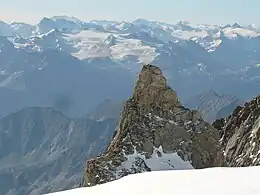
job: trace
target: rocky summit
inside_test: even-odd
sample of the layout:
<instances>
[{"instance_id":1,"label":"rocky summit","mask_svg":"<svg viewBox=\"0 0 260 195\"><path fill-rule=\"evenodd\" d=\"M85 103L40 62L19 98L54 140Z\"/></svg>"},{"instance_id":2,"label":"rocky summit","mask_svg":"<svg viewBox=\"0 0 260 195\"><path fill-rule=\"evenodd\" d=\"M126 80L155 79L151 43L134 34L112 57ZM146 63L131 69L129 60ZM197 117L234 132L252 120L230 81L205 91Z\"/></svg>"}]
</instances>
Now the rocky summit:
<instances>
[{"instance_id":1,"label":"rocky summit","mask_svg":"<svg viewBox=\"0 0 260 195\"><path fill-rule=\"evenodd\" d=\"M168 86L167 81L162 72L159 68L151 65L144 65L141 71L132 96L128 100L125 104L117 127L115 136L104 154L87 162L83 179L80 186L92 186L115 180L130 174L140 173L150 171L202 168L216 166L221 160L218 131L209 124L205 122L197 111L192 111L182 106L177 97L176 92Z\"/></svg>"},{"instance_id":2,"label":"rocky summit","mask_svg":"<svg viewBox=\"0 0 260 195\"><path fill-rule=\"evenodd\" d=\"M223 149L225 164L229 166L236 167L253 166L260 165L260 95L251 101L242 106L237 107L234 111L228 118L215 121L213 124L219 131L221 136L221 144Z\"/></svg>"}]
</instances>

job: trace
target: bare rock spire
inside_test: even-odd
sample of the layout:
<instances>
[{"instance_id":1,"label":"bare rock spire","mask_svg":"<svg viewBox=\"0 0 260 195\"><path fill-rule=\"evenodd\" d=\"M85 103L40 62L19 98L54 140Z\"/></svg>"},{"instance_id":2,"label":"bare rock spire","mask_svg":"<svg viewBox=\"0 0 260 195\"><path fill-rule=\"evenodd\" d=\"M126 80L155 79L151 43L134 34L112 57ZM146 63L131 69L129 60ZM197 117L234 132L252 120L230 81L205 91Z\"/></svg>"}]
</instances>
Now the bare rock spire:
<instances>
[{"instance_id":1,"label":"bare rock spire","mask_svg":"<svg viewBox=\"0 0 260 195\"><path fill-rule=\"evenodd\" d=\"M158 67L150 65L147 65L143 66L142 71L140 72L138 81L137 81L133 96L134 100L143 106L147 106L149 107L155 104L162 104L159 106L168 107L167 109L174 106L180 106L179 102L178 101L177 95L175 91L168 87L167 81L162 72Z\"/></svg>"},{"instance_id":2,"label":"bare rock spire","mask_svg":"<svg viewBox=\"0 0 260 195\"><path fill-rule=\"evenodd\" d=\"M159 68L151 65L144 65L141 71L132 97L126 103L120 117L120 120L116 129L117 133L104 154L87 162L85 173L81 185L84 186L91 186L104 183L115 180L130 174L140 173L148 171L184 169L201 168L215 166L219 159L216 159L220 150L218 143L219 138L217 130L207 123L203 121L199 114L195 111L191 111L183 107L179 102L175 91L168 87L167 81L162 72Z\"/></svg>"}]
</instances>

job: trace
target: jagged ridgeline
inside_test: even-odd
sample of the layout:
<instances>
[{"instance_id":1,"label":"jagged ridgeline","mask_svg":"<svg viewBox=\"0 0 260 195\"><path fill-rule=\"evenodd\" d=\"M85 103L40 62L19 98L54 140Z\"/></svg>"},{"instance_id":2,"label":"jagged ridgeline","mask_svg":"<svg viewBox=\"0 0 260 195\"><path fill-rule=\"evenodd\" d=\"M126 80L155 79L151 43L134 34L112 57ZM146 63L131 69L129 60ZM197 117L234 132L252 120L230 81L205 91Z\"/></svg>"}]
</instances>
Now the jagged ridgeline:
<instances>
[{"instance_id":1,"label":"jagged ridgeline","mask_svg":"<svg viewBox=\"0 0 260 195\"><path fill-rule=\"evenodd\" d=\"M260 166L260 95L251 101L242 106L237 107L234 111L229 117L215 121L213 124L220 132L221 138L221 144L223 148L223 152L225 157L225 164L232 167Z\"/></svg>"},{"instance_id":2,"label":"jagged ridgeline","mask_svg":"<svg viewBox=\"0 0 260 195\"><path fill-rule=\"evenodd\" d=\"M182 106L178 100L176 92L168 86L167 81L162 72L158 67L151 65L144 65L140 73L134 91L133 96L126 102L116 129L117 133L104 154L87 162L84 175L81 186L92 186L115 180L125 176L129 174L140 173L148 171L171 170L201 168L216 166L223 160L220 151L218 131L209 124L205 122L197 111L192 111Z\"/></svg>"}]
</instances>

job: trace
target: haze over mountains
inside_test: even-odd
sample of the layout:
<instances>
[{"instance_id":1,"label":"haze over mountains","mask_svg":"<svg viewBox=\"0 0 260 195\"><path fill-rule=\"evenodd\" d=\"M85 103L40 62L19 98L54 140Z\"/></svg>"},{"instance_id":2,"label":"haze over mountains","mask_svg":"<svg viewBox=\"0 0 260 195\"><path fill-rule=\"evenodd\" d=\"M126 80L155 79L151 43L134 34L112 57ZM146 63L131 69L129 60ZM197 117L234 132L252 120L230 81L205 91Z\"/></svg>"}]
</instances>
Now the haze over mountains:
<instances>
[{"instance_id":1,"label":"haze over mountains","mask_svg":"<svg viewBox=\"0 0 260 195\"><path fill-rule=\"evenodd\" d=\"M95 157L105 150L113 135L117 120L113 119L105 119L101 121L92 120L87 118L77 119L72 119L65 116L59 112L51 108L34 107L27 108L0 119L0 195L19 195L38 194L74 188L78 186L83 174L83 168L86 160L92 157Z\"/></svg>"},{"instance_id":2,"label":"haze over mountains","mask_svg":"<svg viewBox=\"0 0 260 195\"><path fill-rule=\"evenodd\" d=\"M260 92L260 28L251 25L241 26L237 23L225 26L211 25L197 25L182 21L175 24L171 24L141 19L131 22L101 21L97 20L86 22L73 17L57 16L50 18L44 18L36 25L21 23L8 24L0 21L0 194L9 195L20 195L46 193L78 186L90 186L118 179L129 174L157 170L204 168L220 165L237 166L259 165L259 97L254 99ZM83 169L86 161L93 157L86 166L85 175ZM237 107L246 101L250 101L243 107ZM141 70L136 87L137 74Z\"/></svg>"},{"instance_id":3,"label":"haze over mountains","mask_svg":"<svg viewBox=\"0 0 260 195\"><path fill-rule=\"evenodd\" d=\"M32 106L53 106L70 116L83 116L100 103L107 98L126 99L132 90L136 75L143 63L152 63L159 66L164 71L169 83L179 94L181 101L185 102L196 95L208 90L212 89L224 94L227 92L243 100L248 100L257 95L259 83L260 63L260 41L258 28L250 26L241 26L237 24L223 26L211 25L195 25L183 21L176 24L169 24L141 19L131 22L99 21L84 22L77 19L65 16L58 16L50 18L44 18L35 26L22 23L7 24L1 21L0 28L0 57L1 61L0 74L0 93L3 98L0 102L1 109L0 116L4 116L25 107ZM241 92L241 88L247 91Z\"/></svg>"},{"instance_id":4,"label":"haze over mountains","mask_svg":"<svg viewBox=\"0 0 260 195\"><path fill-rule=\"evenodd\" d=\"M189 99L189 100L186 101L185 106L192 109L198 110L201 114L204 120L210 123L214 122L217 119L225 118L229 116L237 106L242 105L245 103L245 102L234 96L226 94L219 94L215 91L211 89L209 90Z\"/></svg>"}]
</instances>

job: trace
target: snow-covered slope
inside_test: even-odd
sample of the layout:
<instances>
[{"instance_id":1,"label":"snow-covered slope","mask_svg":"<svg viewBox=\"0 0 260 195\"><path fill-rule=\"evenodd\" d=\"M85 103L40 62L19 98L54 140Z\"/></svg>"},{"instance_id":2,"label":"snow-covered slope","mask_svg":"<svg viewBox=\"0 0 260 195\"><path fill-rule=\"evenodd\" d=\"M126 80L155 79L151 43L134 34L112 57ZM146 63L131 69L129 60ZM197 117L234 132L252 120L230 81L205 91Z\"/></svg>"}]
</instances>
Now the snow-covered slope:
<instances>
[{"instance_id":1,"label":"snow-covered slope","mask_svg":"<svg viewBox=\"0 0 260 195\"><path fill-rule=\"evenodd\" d=\"M141 19L131 22L123 22L95 21L85 22L73 17L63 16L55 16L51 18L44 18L35 26L28 25L21 23L14 23L10 25L2 22L0 25L0 34L7 36L18 36L27 37L34 34L36 36L50 32L54 29L58 29L62 33L64 33L64 39L71 43L71 47L76 48L76 52L69 52L79 59L85 59L101 57L110 57L116 60L129 60L129 56L137 62L147 63L152 61L161 53L161 49L158 44L159 41L167 47L170 42L179 43L190 40L200 45L209 52L213 52L223 44L232 40L235 43L241 39L257 39L260 35L255 25L243 27L237 24L227 25L223 27L216 25L198 24L194 24L184 21L179 22L175 24L169 24L156 21L149 21ZM114 44L109 44L111 43L105 39L113 37ZM39 52L38 45L34 46ZM31 45L36 44L29 41ZM243 45L240 46L247 48Z\"/></svg>"},{"instance_id":2,"label":"snow-covered slope","mask_svg":"<svg viewBox=\"0 0 260 195\"><path fill-rule=\"evenodd\" d=\"M153 172L131 175L109 183L92 187L82 188L61 192L51 194L54 195L104 195L102 194L111 195L142 195L146 194L151 195L167 195L171 194L182 195L234 195L260 195L260 189L259 183L260 177L260 167L249 167L245 168L215 168L196 170L163 171Z\"/></svg>"}]
</instances>

